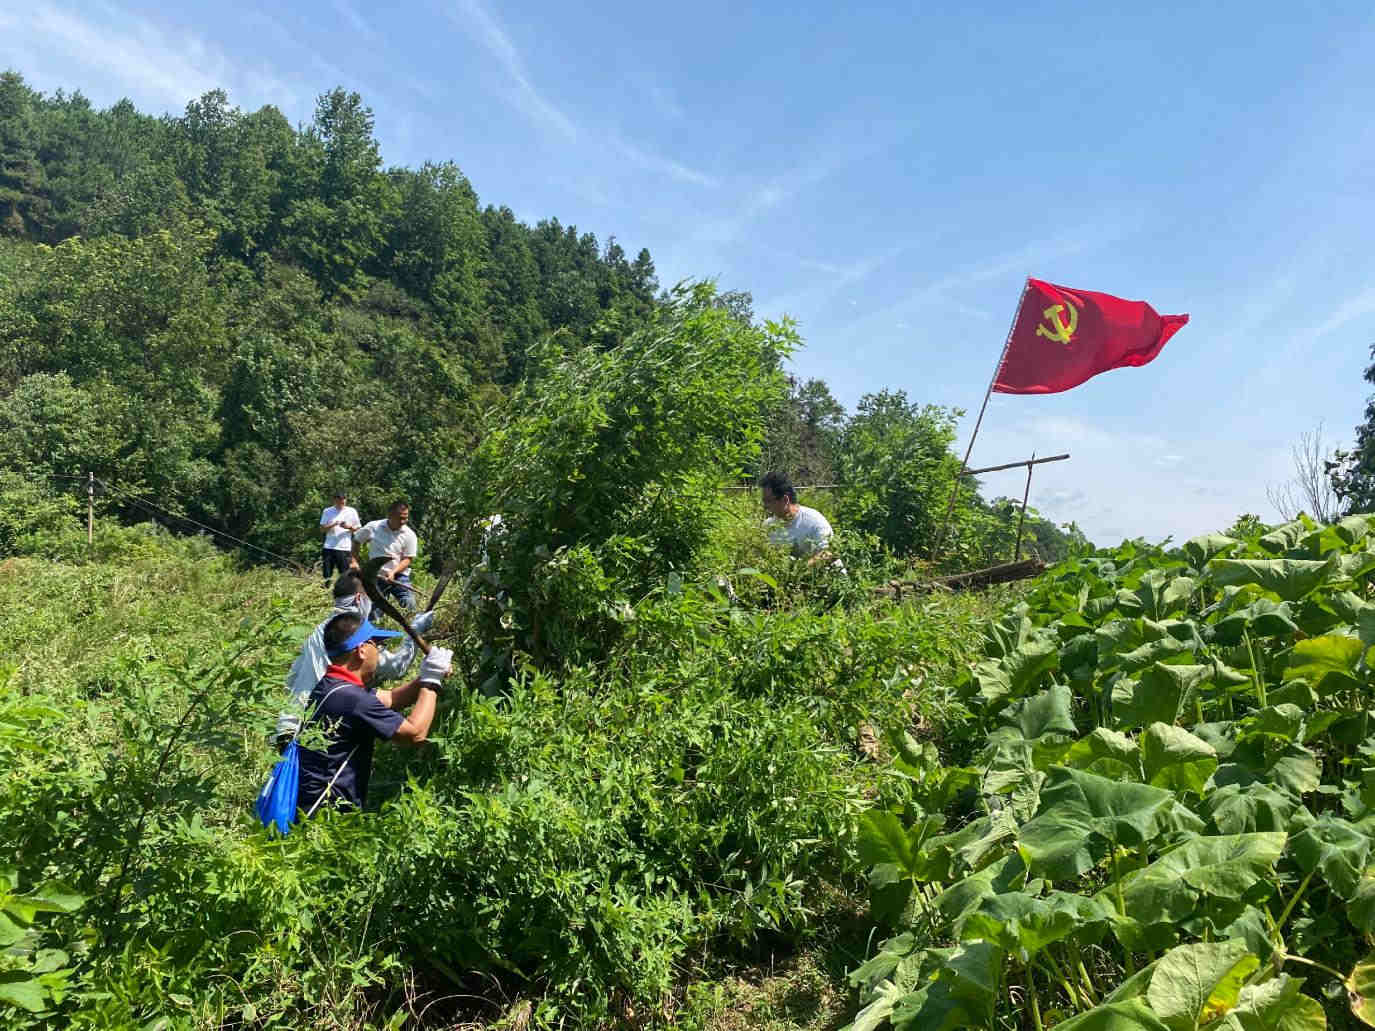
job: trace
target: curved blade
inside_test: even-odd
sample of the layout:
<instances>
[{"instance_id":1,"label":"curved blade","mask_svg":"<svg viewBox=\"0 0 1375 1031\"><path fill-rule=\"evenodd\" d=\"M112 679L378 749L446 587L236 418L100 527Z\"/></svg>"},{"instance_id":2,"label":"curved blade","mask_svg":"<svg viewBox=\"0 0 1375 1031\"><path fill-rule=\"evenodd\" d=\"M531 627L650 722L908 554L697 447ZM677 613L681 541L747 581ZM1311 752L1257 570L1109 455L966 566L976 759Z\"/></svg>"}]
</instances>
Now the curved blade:
<instances>
[{"instance_id":1,"label":"curved blade","mask_svg":"<svg viewBox=\"0 0 1375 1031\"><path fill-rule=\"evenodd\" d=\"M413 629L408 620L394 604L383 595L377 583L377 577L380 570L390 559L386 556L369 559L361 568L360 575L365 590L375 609L379 610L398 622L402 628L415 643L422 654L428 655L430 651L430 644Z\"/></svg>"},{"instance_id":2,"label":"curved blade","mask_svg":"<svg viewBox=\"0 0 1375 1031\"><path fill-rule=\"evenodd\" d=\"M451 559L444 565L441 575L434 588L425 611L433 611L438 603L458 567L457 559Z\"/></svg>"}]
</instances>

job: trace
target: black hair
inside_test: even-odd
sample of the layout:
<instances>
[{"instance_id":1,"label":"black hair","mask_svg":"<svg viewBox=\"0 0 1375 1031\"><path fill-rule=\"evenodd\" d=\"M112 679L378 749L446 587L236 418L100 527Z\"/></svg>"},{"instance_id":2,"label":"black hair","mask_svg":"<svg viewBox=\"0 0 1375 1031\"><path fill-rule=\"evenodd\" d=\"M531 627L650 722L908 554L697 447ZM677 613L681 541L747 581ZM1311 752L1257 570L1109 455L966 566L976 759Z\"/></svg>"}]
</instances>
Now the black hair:
<instances>
[{"instance_id":1,"label":"black hair","mask_svg":"<svg viewBox=\"0 0 1375 1031\"><path fill-rule=\"evenodd\" d=\"M795 490L787 475L781 472L769 472L763 476L759 482L760 488L767 488L775 497L787 496L790 502L796 503L797 499Z\"/></svg>"},{"instance_id":2,"label":"black hair","mask_svg":"<svg viewBox=\"0 0 1375 1031\"><path fill-rule=\"evenodd\" d=\"M402 507L409 508L409 502L403 498L399 498L394 500L393 500L388 509L389 514L395 512Z\"/></svg>"},{"instance_id":3,"label":"black hair","mask_svg":"<svg viewBox=\"0 0 1375 1031\"><path fill-rule=\"evenodd\" d=\"M335 600L354 597L363 589L361 579L357 572L350 570L342 574L333 585L332 593Z\"/></svg>"},{"instance_id":4,"label":"black hair","mask_svg":"<svg viewBox=\"0 0 1375 1031\"><path fill-rule=\"evenodd\" d=\"M342 654L346 643L362 624L364 619L356 612L346 612L335 616L326 623L323 633L323 642L327 656L334 657Z\"/></svg>"}]
</instances>

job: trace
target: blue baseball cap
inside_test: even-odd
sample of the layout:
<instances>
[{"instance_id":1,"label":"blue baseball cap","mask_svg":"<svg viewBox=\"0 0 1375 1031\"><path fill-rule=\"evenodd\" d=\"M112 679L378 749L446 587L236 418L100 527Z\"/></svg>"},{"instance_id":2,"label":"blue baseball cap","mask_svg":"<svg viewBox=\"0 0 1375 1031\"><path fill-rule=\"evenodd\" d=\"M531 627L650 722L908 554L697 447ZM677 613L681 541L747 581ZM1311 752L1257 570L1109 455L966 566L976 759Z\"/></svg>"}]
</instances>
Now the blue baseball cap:
<instances>
[{"instance_id":1,"label":"blue baseball cap","mask_svg":"<svg viewBox=\"0 0 1375 1031\"><path fill-rule=\"evenodd\" d=\"M402 636L402 632L378 628L366 618L355 632L337 649L326 653L332 658L343 655L367 641L380 638L394 638Z\"/></svg>"}]
</instances>

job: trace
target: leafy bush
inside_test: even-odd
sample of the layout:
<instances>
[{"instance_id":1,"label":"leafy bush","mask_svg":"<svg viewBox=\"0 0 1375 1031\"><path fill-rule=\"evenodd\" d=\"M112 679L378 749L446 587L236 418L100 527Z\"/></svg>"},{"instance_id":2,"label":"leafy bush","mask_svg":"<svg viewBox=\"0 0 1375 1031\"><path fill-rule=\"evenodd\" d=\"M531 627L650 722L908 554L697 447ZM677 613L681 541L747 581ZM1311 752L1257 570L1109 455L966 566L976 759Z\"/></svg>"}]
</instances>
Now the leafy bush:
<instances>
[{"instance_id":1,"label":"leafy bush","mask_svg":"<svg viewBox=\"0 0 1375 1031\"><path fill-rule=\"evenodd\" d=\"M1375 843L1371 717L1375 520L1355 515L1328 527L1297 521L1243 539L1210 533L1170 552L1135 540L1049 570L1023 602L985 631L984 654L955 692L971 712L974 750L950 765L906 734L897 733L895 769L908 789L899 807L867 812L860 838L875 917L896 933L851 978L865 993L855 1028L999 1027L1025 998L1038 1029L1054 1011L1059 1028L1302 1027L1351 1026L1341 999L1360 1022L1375 1026L1369 940L1375 933L1367 870Z\"/></svg>"},{"instance_id":2,"label":"leafy bush","mask_svg":"<svg viewBox=\"0 0 1375 1031\"><path fill-rule=\"evenodd\" d=\"M443 1003L442 996L531 998L537 1026L598 1026L659 1009L703 965L730 966L808 941L845 882L867 797L894 797L894 783L854 752L857 723L936 725L952 714L928 705L932 684L949 684L989 603L964 597L870 610L838 605L821 615L804 595L786 595L751 573L732 575L760 604L731 604L704 571L660 580L598 661L545 671L524 665L502 699L454 692L425 751L379 747L372 790L377 812L315 818L284 839L269 839L246 809L274 757L267 741L294 646L325 607L318 585L267 570L243 570L204 545L156 536L139 556L73 565L15 557L0 585L15 669L0 724L20 728L1 743L0 829L16 855L20 888L61 880L89 899L82 909L40 921L35 947L65 952L66 994L45 996L39 1024L131 1029L159 1019L192 1025L345 1026L398 1022L434 1003L429 1022L494 1019L495 1002ZM41 747L4 750L9 739Z\"/></svg>"},{"instance_id":3,"label":"leafy bush","mask_svg":"<svg viewBox=\"0 0 1375 1031\"><path fill-rule=\"evenodd\" d=\"M596 654L615 634L624 605L640 597L667 571L687 569L705 540L715 515L718 482L743 468L756 453L763 435L762 410L784 387L772 357L789 353L796 339L790 324L751 328L712 303L714 290L706 284L678 289L648 325L606 350L566 350L554 340L534 352L530 376L484 434L476 450L452 476L450 507L428 520L442 551L476 557L485 544L491 578L505 596L480 614L483 639L516 647L544 661L575 661ZM492 512L503 516L503 532L485 541L476 528Z\"/></svg>"}]
</instances>

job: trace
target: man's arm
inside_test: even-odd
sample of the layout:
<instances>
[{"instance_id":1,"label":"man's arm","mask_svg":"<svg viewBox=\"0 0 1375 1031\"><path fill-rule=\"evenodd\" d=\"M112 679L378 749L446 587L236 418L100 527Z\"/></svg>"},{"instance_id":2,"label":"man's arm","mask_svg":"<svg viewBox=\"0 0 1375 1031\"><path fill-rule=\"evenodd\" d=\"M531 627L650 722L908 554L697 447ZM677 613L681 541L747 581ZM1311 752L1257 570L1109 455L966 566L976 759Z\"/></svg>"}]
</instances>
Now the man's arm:
<instances>
[{"instance_id":1,"label":"man's arm","mask_svg":"<svg viewBox=\"0 0 1375 1031\"><path fill-rule=\"evenodd\" d=\"M435 713L437 697L436 684L415 680L401 688L391 691L377 693L379 701L398 711L413 703L413 707L393 736L393 741L410 746L418 746L426 741Z\"/></svg>"},{"instance_id":2,"label":"man's arm","mask_svg":"<svg viewBox=\"0 0 1375 1031\"><path fill-rule=\"evenodd\" d=\"M360 547L362 543L366 543L371 537L371 532L368 526L365 525L353 533L351 547L351 568L357 568L360 560Z\"/></svg>"},{"instance_id":3,"label":"man's arm","mask_svg":"<svg viewBox=\"0 0 1375 1031\"><path fill-rule=\"evenodd\" d=\"M420 677L401 688L390 691L377 691L376 698L380 703L398 712L414 702L414 707L392 737L401 743L413 746L422 744L426 739L434 717L437 697L438 682L451 673L452 651L434 646L422 664Z\"/></svg>"}]
</instances>

